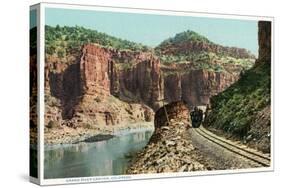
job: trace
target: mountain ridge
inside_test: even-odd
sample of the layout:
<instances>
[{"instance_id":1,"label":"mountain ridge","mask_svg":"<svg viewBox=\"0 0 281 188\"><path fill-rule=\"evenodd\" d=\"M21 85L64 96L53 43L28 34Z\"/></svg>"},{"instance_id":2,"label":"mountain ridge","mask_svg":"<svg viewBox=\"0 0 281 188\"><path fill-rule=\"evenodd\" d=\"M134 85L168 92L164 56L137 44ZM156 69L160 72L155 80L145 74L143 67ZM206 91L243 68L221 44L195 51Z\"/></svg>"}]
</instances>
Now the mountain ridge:
<instances>
[{"instance_id":1,"label":"mountain ridge","mask_svg":"<svg viewBox=\"0 0 281 188\"><path fill-rule=\"evenodd\" d=\"M236 47L226 46L212 42L206 37L196 32L189 30L186 31L178 33L173 37L167 39L162 42L155 48L159 55L184 55L188 56L192 53L201 54L199 53L206 52L212 52L217 54L220 56L228 56L236 58L248 58L255 59L255 55L253 54L248 50L244 48Z\"/></svg>"},{"instance_id":2,"label":"mountain ridge","mask_svg":"<svg viewBox=\"0 0 281 188\"><path fill-rule=\"evenodd\" d=\"M168 43L169 44L176 44L193 43L197 44L198 48L204 51L208 49L216 48L217 53L221 50L228 49L230 52L230 56L237 58L238 55L231 55L236 52L237 53L243 53L242 58L256 58L248 49L237 47L230 47L217 44L211 41L206 37L194 31L190 30L185 31L178 33L173 37L164 40L158 45L154 48L143 44L112 36L94 29L88 29L84 27L76 26L75 27L69 26L60 26L58 25L55 27L47 25L45 26L46 32L46 50L49 55L55 52L62 53L61 49L54 49L55 44L63 47L72 48L76 48L84 44L91 43L96 43L101 45L105 47L111 47L119 50L150 51L159 51L165 47L169 47ZM193 51L192 47L186 49ZM185 45L187 47L191 46ZM57 42L61 41L61 43ZM210 48L207 46L211 46Z\"/></svg>"}]
</instances>

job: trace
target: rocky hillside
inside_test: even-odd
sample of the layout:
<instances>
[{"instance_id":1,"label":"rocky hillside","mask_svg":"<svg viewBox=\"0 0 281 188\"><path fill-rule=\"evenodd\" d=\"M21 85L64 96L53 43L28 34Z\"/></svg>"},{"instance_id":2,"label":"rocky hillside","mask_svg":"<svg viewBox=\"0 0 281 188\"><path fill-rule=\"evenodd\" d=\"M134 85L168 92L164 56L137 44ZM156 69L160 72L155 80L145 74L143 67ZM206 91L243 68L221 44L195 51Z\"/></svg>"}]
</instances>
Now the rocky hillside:
<instances>
[{"instance_id":1,"label":"rocky hillside","mask_svg":"<svg viewBox=\"0 0 281 188\"><path fill-rule=\"evenodd\" d=\"M104 47L117 49L118 50L127 50L129 49L135 51L146 51L150 48L147 46L129 41L114 37L98 31L77 26L73 27L65 26L61 27L58 25L54 27L46 25L45 29L46 31L46 50L47 54L52 55L54 54L60 57L62 57L69 54L69 53L78 52L83 44L92 43L97 43Z\"/></svg>"},{"instance_id":2,"label":"rocky hillside","mask_svg":"<svg viewBox=\"0 0 281 188\"><path fill-rule=\"evenodd\" d=\"M238 59L251 59L255 58L253 54L251 54L248 50L241 48L231 47L227 47L220 45L216 44L205 37L193 31L187 30L187 31L180 33L176 34L173 38L170 38L164 41L158 46L156 48L159 54L164 55L176 55L176 56L180 55L185 56L190 60L196 58L191 56L196 56L200 53L202 54L205 52L209 53L213 53L219 56L229 56Z\"/></svg>"},{"instance_id":3,"label":"rocky hillside","mask_svg":"<svg viewBox=\"0 0 281 188\"><path fill-rule=\"evenodd\" d=\"M259 56L253 68L246 70L237 82L221 93L211 98L211 110L207 115L204 124L211 129L218 129L235 136L235 137L264 152L270 152L270 138L271 112L270 108L271 98L271 22L264 22L262 21L258 23L259 29Z\"/></svg>"},{"instance_id":4,"label":"rocky hillside","mask_svg":"<svg viewBox=\"0 0 281 188\"><path fill-rule=\"evenodd\" d=\"M197 156L196 154L187 130L191 127L188 120L189 112L187 108L185 103L181 102L174 102L165 106L168 115L169 123L166 117L164 108L163 107L158 110L155 115L155 131L150 140L148 145L140 152L136 156L132 164L127 170L127 174L159 173L178 172L197 171L202 170L206 170L206 167L196 160Z\"/></svg>"},{"instance_id":5,"label":"rocky hillside","mask_svg":"<svg viewBox=\"0 0 281 188\"><path fill-rule=\"evenodd\" d=\"M237 80L240 76L240 72L248 69L253 65L255 57L250 52L245 49L230 47L226 47L213 43L205 37L193 31L187 31L178 34L174 37L163 41L160 45L155 48L157 54L160 58L162 63L161 65L161 69L164 74L164 95L168 102L179 100L184 100L190 106L201 105L205 105L209 103L209 98L217 94L225 89Z\"/></svg>"}]
</instances>

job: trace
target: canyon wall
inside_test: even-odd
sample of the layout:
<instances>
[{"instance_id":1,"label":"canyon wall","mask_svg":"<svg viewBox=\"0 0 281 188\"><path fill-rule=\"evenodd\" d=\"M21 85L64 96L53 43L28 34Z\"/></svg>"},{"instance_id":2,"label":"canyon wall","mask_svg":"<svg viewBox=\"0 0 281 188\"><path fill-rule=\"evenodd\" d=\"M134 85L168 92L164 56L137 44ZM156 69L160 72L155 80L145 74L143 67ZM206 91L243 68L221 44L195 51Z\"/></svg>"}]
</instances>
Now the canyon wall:
<instances>
[{"instance_id":1,"label":"canyon wall","mask_svg":"<svg viewBox=\"0 0 281 188\"><path fill-rule=\"evenodd\" d=\"M216 72L201 69L197 70L192 70L188 73L180 74L181 73L176 73L165 76L164 81L165 85L164 89L165 99L169 102L181 100L185 101L189 107L208 104L210 97L215 95L227 88L239 78L239 75L232 74L223 72Z\"/></svg>"},{"instance_id":2,"label":"canyon wall","mask_svg":"<svg viewBox=\"0 0 281 188\"><path fill-rule=\"evenodd\" d=\"M46 93L45 97L46 101L45 111L46 125L51 121L60 124L72 127L79 126L102 125L113 125L131 123L142 121L152 121L154 113L150 107L154 108L158 108L159 100L162 96L161 87L160 61L156 59L150 54L117 52L116 50L103 48L98 45L92 44L82 46L80 57L75 59L70 64L61 63L58 59L51 57L46 64L45 83L45 89ZM131 62L133 67L128 70L121 67L130 65Z\"/></svg>"},{"instance_id":3,"label":"canyon wall","mask_svg":"<svg viewBox=\"0 0 281 188\"><path fill-rule=\"evenodd\" d=\"M181 83L182 93L182 100L183 100L190 106L201 105L205 105L209 103L209 101L210 97L215 95L222 91L226 88L228 87L238 79L238 76L233 75L228 73L220 72L215 72L203 70L202 69L200 70L194 70L192 71L188 74L184 74L182 77Z\"/></svg>"},{"instance_id":4,"label":"canyon wall","mask_svg":"<svg viewBox=\"0 0 281 188\"><path fill-rule=\"evenodd\" d=\"M114 125L127 122L146 121L152 121L154 112L152 110L156 111L161 107L164 97L166 102L171 102L183 100L189 107L197 105L204 105L208 103L210 97L222 91L231 84L236 81L239 75L203 70L192 70L186 71L182 69L181 65L175 67L173 74L167 74L160 61L152 52L124 51L119 51L115 49L102 47L96 44L83 45L80 52L63 60L56 57L48 57L45 67L46 115L47 120L70 126L83 125Z\"/></svg>"},{"instance_id":5,"label":"canyon wall","mask_svg":"<svg viewBox=\"0 0 281 188\"><path fill-rule=\"evenodd\" d=\"M81 79L84 86L83 90L84 94L93 94L103 96L112 95L126 102L134 102L143 103L154 109L159 109L159 102L163 97L163 81L160 68L160 60L150 53L126 51L120 52L116 50L103 48L97 45L90 45L92 44L83 46L83 53L81 59L80 65Z\"/></svg>"},{"instance_id":6,"label":"canyon wall","mask_svg":"<svg viewBox=\"0 0 281 188\"><path fill-rule=\"evenodd\" d=\"M137 102L144 103L152 108L156 111L160 106L160 101L163 97L164 84L160 67L160 60L151 53L147 52L135 52L127 51L119 53L113 52L110 61L110 66L109 73L110 71L111 89L111 94L125 101L132 101Z\"/></svg>"},{"instance_id":7,"label":"canyon wall","mask_svg":"<svg viewBox=\"0 0 281 188\"><path fill-rule=\"evenodd\" d=\"M91 95L100 96L102 97L110 95L110 81L108 75L108 71L109 67L108 65L109 59L109 55L107 51L97 46L91 45L85 45L82 50L82 56L80 61L80 65L81 79L83 87L83 94L87 94Z\"/></svg>"}]
</instances>

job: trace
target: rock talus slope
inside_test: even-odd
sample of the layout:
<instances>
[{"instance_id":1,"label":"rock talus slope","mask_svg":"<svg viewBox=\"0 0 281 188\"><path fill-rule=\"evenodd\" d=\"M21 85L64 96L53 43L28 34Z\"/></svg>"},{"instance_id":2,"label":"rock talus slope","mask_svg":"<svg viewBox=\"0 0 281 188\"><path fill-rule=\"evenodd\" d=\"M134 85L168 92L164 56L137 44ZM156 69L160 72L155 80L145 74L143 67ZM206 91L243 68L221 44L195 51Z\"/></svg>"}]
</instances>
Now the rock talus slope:
<instances>
[{"instance_id":1,"label":"rock talus slope","mask_svg":"<svg viewBox=\"0 0 281 188\"><path fill-rule=\"evenodd\" d=\"M181 172L204 170L207 170L201 163L196 160L195 150L191 142L190 136L187 130L190 128L189 119L189 112L187 108L185 103L181 102L174 102L165 106L168 115L169 123L167 119L164 107L160 108L156 113L155 118L155 131L152 136L148 144L141 152L137 153L136 157L131 165L126 172L129 174L154 173Z\"/></svg>"}]
</instances>

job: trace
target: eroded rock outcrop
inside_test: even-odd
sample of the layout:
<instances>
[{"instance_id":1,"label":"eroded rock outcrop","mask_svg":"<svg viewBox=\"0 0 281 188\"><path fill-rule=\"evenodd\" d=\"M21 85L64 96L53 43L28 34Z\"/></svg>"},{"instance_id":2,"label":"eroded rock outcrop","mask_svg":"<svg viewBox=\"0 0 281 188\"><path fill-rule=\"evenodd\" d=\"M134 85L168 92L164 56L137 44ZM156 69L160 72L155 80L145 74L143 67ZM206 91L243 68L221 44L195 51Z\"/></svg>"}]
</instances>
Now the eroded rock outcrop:
<instances>
[{"instance_id":1,"label":"eroded rock outcrop","mask_svg":"<svg viewBox=\"0 0 281 188\"><path fill-rule=\"evenodd\" d=\"M160 68L160 60L150 53L127 51L119 51L112 49L107 49L94 44L84 45L81 60L80 69L82 81L84 85L84 94L109 95L113 95L125 101L134 102L142 102L156 110L159 106L159 100L163 98L163 81Z\"/></svg>"},{"instance_id":2,"label":"eroded rock outcrop","mask_svg":"<svg viewBox=\"0 0 281 188\"><path fill-rule=\"evenodd\" d=\"M83 94L87 94L92 95L99 96L101 97L110 95L110 82L108 74L110 54L104 49L98 46L94 45L85 45L82 50L82 55L80 63L81 80L83 84Z\"/></svg>"},{"instance_id":3,"label":"eroded rock outcrop","mask_svg":"<svg viewBox=\"0 0 281 188\"><path fill-rule=\"evenodd\" d=\"M189 107L208 104L211 97L221 92L235 82L239 77L239 75L232 74L225 72L217 72L200 69L198 70L191 70L190 72L181 74L177 73L170 74L164 77L165 81L165 89L164 87L165 95L165 99L169 102L181 100L185 101Z\"/></svg>"},{"instance_id":4,"label":"eroded rock outcrop","mask_svg":"<svg viewBox=\"0 0 281 188\"><path fill-rule=\"evenodd\" d=\"M201 163L197 161L197 157L193 146L190 139L188 130L191 126L188 120L188 110L185 103L181 102L174 102L167 105L165 105L166 113L164 107L163 107L158 110L155 115L155 131L152 136L150 140L148 145L140 152L136 155L135 159L132 164L127 171L128 174L157 173L174 172L181 172L203 170L207 170ZM169 123L167 123L166 112L167 112L169 119Z\"/></svg>"},{"instance_id":5,"label":"eroded rock outcrop","mask_svg":"<svg viewBox=\"0 0 281 188\"><path fill-rule=\"evenodd\" d=\"M163 99L163 95L164 85L162 75L160 68L160 60L151 53L147 52L140 52L124 51L120 52L116 51L110 51L111 56L110 60L109 65L110 88L111 94L125 101L142 102L149 106L155 110L159 109L159 100Z\"/></svg>"},{"instance_id":6,"label":"eroded rock outcrop","mask_svg":"<svg viewBox=\"0 0 281 188\"><path fill-rule=\"evenodd\" d=\"M133 119L147 121L153 113L148 106L154 110L158 110L165 95L165 100L169 102L184 100L189 106L207 104L210 97L222 91L237 79L237 75L201 70L192 70L184 72L189 67L184 67L180 64L173 67L165 67L173 70L172 74L167 74L160 61L157 57L150 52L118 51L114 49L101 47L97 44L88 44L83 46L81 52L76 54L77 57L72 56L67 59L62 60L55 57L48 57L46 65L46 80L45 84L46 92L46 99L51 99L46 102L46 119L54 121L56 120L70 126L85 124L116 125L128 120L130 123ZM132 116L135 108L140 109L138 113Z\"/></svg>"},{"instance_id":7,"label":"eroded rock outcrop","mask_svg":"<svg viewBox=\"0 0 281 188\"><path fill-rule=\"evenodd\" d=\"M107 49L95 44L89 44L82 47L80 57L68 64L59 62L56 58L50 58L46 66L46 92L46 105L45 109L46 127L51 122L57 122L57 124L73 127L111 126L129 124L144 121L153 121L154 111L146 105L157 108L157 100L161 98L160 86L159 85L161 78L159 66L159 61L150 54L146 54L130 52L120 52L113 49ZM129 70L125 70L120 66L128 66L134 66ZM128 96L128 92L134 93Z\"/></svg>"},{"instance_id":8,"label":"eroded rock outcrop","mask_svg":"<svg viewBox=\"0 0 281 188\"><path fill-rule=\"evenodd\" d=\"M222 91L228 87L238 79L238 77L228 73L219 72L215 72L203 70L202 69L200 70L196 70L192 71L188 74L183 75L182 78L181 84L182 90L182 100L186 101L189 106L201 105L205 105L209 103L209 101L210 97L215 95Z\"/></svg>"}]
</instances>

